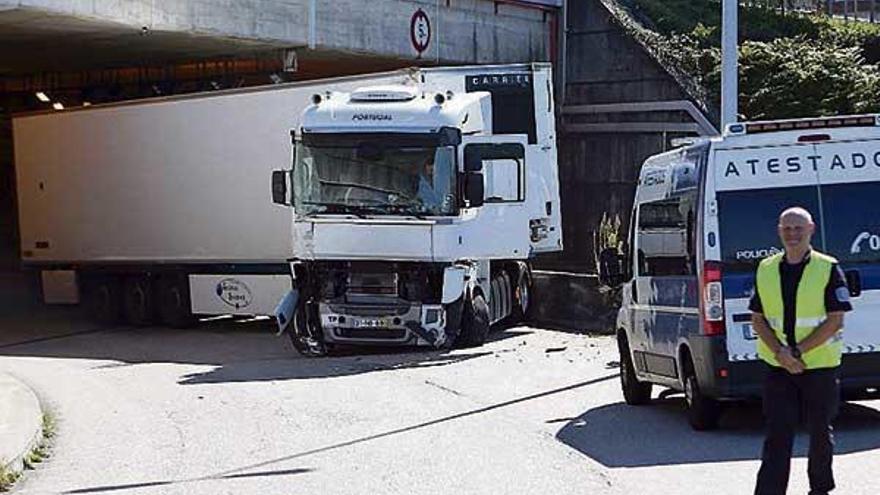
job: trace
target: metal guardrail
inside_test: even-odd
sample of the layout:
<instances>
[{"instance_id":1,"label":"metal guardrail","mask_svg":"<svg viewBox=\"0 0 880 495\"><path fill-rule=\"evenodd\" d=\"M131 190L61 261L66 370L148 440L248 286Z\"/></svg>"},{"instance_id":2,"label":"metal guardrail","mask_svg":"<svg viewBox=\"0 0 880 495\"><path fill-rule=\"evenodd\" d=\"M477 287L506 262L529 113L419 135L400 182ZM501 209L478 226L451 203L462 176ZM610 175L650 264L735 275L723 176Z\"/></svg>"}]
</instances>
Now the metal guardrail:
<instances>
[{"instance_id":1,"label":"metal guardrail","mask_svg":"<svg viewBox=\"0 0 880 495\"><path fill-rule=\"evenodd\" d=\"M880 0L740 0L740 6L763 7L783 12L816 13L824 14L842 20L880 23Z\"/></svg>"}]
</instances>

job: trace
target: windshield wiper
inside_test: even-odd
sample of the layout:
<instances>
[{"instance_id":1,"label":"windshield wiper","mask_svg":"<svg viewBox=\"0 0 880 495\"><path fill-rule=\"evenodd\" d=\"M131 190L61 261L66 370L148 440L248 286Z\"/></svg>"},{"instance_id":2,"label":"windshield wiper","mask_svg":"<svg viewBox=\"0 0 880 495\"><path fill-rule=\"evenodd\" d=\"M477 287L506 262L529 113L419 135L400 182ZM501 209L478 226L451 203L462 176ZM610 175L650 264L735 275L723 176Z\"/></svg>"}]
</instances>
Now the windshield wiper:
<instances>
[{"instance_id":1,"label":"windshield wiper","mask_svg":"<svg viewBox=\"0 0 880 495\"><path fill-rule=\"evenodd\" d=\"M390 212L412 216L418 219L423 220L427 220L423 213L416 210L410 205L392 204L387 205Z\"/></svg>"},{"instance_id":2,"label":"windshield wiper","mask_svg":"<svg viewBox=\"0 0 880 495\"><path fill-rule=\"evenodd\" d=\"M324 211L314 213L345 214L350 214L358 217L359 218L366 218L366 213L374 213L362 207L359 207L346 203L305 201L302 204L318 206L324 206Z\"/></svg>"}]
</instances>

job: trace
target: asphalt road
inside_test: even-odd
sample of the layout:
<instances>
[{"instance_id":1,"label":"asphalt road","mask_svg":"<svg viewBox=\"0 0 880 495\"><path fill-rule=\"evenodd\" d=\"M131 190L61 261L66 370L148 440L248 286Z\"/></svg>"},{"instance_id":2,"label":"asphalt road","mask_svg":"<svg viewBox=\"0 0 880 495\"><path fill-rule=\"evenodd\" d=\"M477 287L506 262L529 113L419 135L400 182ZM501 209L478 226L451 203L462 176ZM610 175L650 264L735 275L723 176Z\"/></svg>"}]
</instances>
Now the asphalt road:
<instances>
[{"instance_id":1,"label":"asphalt road","mask_svg":"<svg viewBox=\"0 0 880 495\"><path fill-rule=\"evenodd\" d=\"M445 352L379 349L322 359L301 358L263 322L213 321L187 331L158 328L99 329L63 310L0 320L0 367L30 384L57 418L58 430L51 457L14 488L18 494L188 493L370 493L713 494L750 494L759 463L762 428L759 406L750 403L729 407L719 432L693 433L685 422L681 397L671 397L637 409L623 404L618 382L615 348L611 339L525 327L506 330L482 348ZM838 421L836 469L841 494L879 493L880 403L848 403ZM806 493L806 438L798 438L790 494Z\"/></svg>"}]
</instances>

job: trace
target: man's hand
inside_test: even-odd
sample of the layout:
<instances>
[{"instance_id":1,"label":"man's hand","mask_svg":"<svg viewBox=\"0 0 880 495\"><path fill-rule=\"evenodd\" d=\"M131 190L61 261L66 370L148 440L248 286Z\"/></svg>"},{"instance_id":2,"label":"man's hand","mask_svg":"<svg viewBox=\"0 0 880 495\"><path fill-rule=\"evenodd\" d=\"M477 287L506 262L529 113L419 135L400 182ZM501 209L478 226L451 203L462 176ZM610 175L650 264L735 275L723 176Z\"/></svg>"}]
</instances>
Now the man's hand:
<instances>
[{"instance_id":1,"label":"man's hand","mask_svg":"<svg viewBox=\"0 0 880 495\"><path fill-rule=\"evenodd\" d=\"M791 374L800 374L804 372L805 366L803 362L799 359L794 357L789 347L784 346L779 349L775 356L778 362Z\"/></svg>"}]
</instances>

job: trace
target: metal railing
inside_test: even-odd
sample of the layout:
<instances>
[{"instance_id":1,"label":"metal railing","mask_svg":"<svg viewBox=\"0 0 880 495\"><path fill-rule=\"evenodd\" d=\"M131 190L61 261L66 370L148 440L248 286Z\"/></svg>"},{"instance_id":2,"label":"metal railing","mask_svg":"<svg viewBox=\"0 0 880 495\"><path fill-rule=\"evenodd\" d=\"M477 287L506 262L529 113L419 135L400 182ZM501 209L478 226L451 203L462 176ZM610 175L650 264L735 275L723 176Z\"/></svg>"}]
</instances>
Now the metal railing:
<instances>
[{"instance_id":1,"label":"metal railing","mask_svg":"<svg viewBox=\"0 0 880 495\"><path fill-rule=\"evenodd\" d=\"M755 7L763 7L788 12L808 12L819 13L850 21L880 22L880 0L740 0L740 5Z\"/></svg>"}]
</instances>

